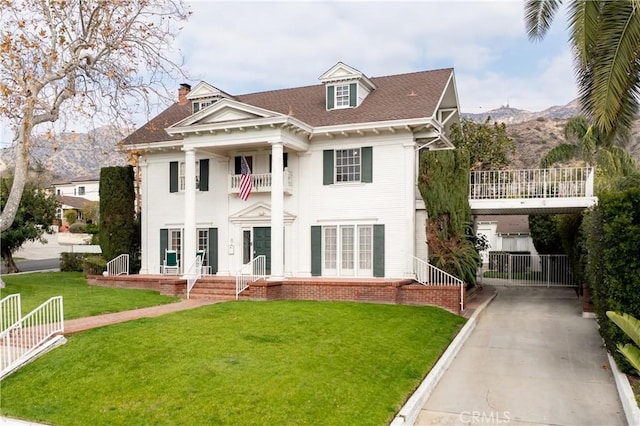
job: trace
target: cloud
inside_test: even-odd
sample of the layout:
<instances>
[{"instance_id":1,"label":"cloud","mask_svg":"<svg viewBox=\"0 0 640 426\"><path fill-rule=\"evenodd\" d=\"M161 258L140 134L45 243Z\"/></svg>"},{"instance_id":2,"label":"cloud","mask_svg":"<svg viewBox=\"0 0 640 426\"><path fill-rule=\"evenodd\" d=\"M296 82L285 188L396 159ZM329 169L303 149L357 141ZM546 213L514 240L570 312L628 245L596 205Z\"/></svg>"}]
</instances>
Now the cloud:
<instances>
[{"instance_id":1,"label":"cloud","mask_svg":"<svg viewBox=\"0 0 640 426\"><path fill-rule=\"evenodd\" d=\"M558 46L550 43L534 48L525 35L523 4L518 1L424 1L420 2L192 2L193 16L177 40L177 45L185 55L187 72L229 93L245 93L306 85L318 84L317 77L340 60L371 77L446 67L455 67L462 107L496 107L508 101L530 107L546 107L553 103L565 103L573 99L571 65L564 53L558 54ZM519 56L523 45L527 50L528 57ZM549 37L558 32L555 24Z\"/></svg>"}]
</instances>

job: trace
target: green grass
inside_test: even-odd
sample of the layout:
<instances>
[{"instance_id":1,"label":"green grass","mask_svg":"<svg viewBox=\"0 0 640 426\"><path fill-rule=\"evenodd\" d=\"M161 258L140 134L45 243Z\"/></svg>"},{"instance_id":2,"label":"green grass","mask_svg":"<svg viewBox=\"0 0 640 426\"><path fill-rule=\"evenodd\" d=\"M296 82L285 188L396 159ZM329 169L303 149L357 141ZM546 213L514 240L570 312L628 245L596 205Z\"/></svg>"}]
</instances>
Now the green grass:
<instances>
[{"instance_id":1,"label":"green grass","mask_svg":"<svg viewBox=\"0 0 640 426\"><path fill-rule=\"evenodd\" d=\"M4 415L59 425L305 425L387 425L439 357L465 320L440 308L330 302L276 301L272 302L229 302L95 329L70 336L68 343L30 364L3 381L0 412Z\"/></svg>"},{"instance_id":2,"label":"green grass","mask_svg":"<svg viewBox=\"0 0 640 426\"><path fill-rule=\"evenodd\" d=\"M22 311L24 315L51 297L62 295L64 302L64 316L66 320L157 305L173 302L180 299L173 297L162 296L156 291L89 286L81 272L48 272L41 273L14 275L2 275L7 287L1 290L0 296L4 297L13 293L21 293Z\"/></svg>"}]
</instances>

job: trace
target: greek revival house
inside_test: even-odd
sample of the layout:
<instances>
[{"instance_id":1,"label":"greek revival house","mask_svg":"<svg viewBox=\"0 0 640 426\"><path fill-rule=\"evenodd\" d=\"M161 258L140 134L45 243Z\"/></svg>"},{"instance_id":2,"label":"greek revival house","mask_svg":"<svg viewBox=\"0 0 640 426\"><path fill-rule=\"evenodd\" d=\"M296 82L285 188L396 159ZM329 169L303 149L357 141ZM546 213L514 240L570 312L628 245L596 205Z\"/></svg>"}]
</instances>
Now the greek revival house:
<instances>
[{"instance_id":1,"label":"greek revival house","mask_svg":"<svg viewBox=\"0 0 640 426\"><path fill-rule=\"evenodd\" d=\"M204 81L192 87L183 83L179 90L179 100L125 139L124 147L139 159L142 230L142 274L160 274L168 251L176 252L180 273L194 263L198 250L205 251L204 262L210 274L231 276L258 255L266 256L266 271L271 280L285 280L289 277L368 277L405 278L414 276L413 257L427 259L424 225L426 217L425 208L415 184L420 150L453 148L448 138L450 126L459 120L458 101L453 68L371 78L347 64L338 63L322 74L315 85L247 94L232 94Z\"/></svg>"}]
</instances>

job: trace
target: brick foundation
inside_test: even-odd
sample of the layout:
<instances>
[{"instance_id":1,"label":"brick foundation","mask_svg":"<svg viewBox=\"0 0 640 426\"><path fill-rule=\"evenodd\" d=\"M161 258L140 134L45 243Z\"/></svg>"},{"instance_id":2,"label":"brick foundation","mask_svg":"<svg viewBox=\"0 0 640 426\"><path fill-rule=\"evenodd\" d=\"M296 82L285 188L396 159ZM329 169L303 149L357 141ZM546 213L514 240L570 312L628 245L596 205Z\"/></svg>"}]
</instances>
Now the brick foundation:
<instances>
[{"instance_id":1,"label":"brick foundation","mask_svg":"<svg viewBox=\"0 0 640 426\"><path fill-rule=\"evenodd\" d=\"M283 281L269 281L261 280L250 284L249 288L241 294L241 299L260 300L306 300L329 301L346 301L414 305L431 305L441 307L456 314L460 314L461 291L459 286L423 286L410 279L387 280L383 279L303 278L288 278ZM86 277L90 285L155 290L164 295L186 297L186 281L177 277L153 275L133 275L113 277L93 276ZM235 300L235 277L206 276L200 279L190 294L192 298L209 298L221 300Z\"/></svg>"}]
</instances>

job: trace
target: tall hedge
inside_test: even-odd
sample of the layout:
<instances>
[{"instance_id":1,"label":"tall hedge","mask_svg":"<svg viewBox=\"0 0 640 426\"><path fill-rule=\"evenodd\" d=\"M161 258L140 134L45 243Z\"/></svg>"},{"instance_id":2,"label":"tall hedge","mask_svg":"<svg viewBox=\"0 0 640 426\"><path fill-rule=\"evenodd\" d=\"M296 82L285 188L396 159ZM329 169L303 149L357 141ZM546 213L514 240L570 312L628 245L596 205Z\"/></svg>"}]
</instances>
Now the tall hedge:
<instances>
[{"instance_id":1,"label":"tall hedge","mask_svg":"<svg viewBox=\"0 0 640 426\"><path fill-rule=\"evenodd\" d=\"M110 260L121 254L131 253L135 243L135 209L134 172L132 166L108 167L101 169L100 178L100 244L103 256L106 260Z\"/></svg>"},{"instance_id":2,"label":"tall hedge","mask_svg":"<svg viewBox=\"0 0 640 426\"><path fill-rule=\"evenodd\" d=\"M421 154L418 181L418 187L425 202L428 218L426 225L427 242L429 247L430 263L463 280L470 285L475 284L477 268L480 262L480 258L474 243L475 237L473 232L471 211L468 199L469 187L469 153L464 149L441 151L426 151Z\"/></svg>"},{"instance_id":3,"label":"tall hedge","mask_svg":"<svg viewBox=\"0 0 640 426\"><path fill-rule=\"evenodd\" d=\"M605 315L607 309L630 314L640 319L640 187L636 186L616 192L600 195L598 206L586 217L583 226L586 237L586 248L588 253L587 270L587 277L600 327L600 332L608 349L622 369L631 372L631 368L617 350L615 345L619 342L625 343L629 340Z\"/></svg>"}]
</instances>

